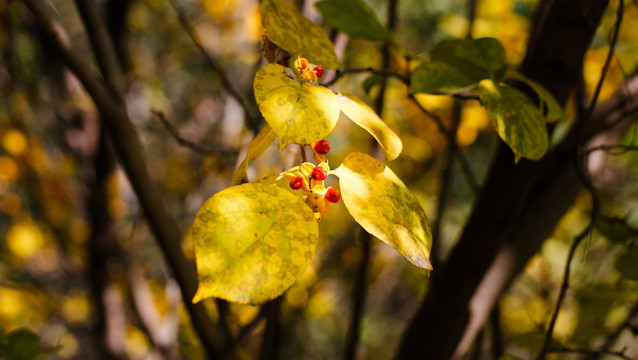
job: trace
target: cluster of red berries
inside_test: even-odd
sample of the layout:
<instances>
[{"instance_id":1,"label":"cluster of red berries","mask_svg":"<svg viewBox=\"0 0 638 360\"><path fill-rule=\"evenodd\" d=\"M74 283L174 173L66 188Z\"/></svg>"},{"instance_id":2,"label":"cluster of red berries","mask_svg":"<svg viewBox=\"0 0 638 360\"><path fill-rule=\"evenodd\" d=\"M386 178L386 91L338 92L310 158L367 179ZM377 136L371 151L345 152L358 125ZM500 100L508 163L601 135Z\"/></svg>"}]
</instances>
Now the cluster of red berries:
<instances>
[{"instance_id":1,"label":"cluster of red berries","mask_svg":"<svg viewBox=\"0 0 638 360\"><path fill-rule=\"evenodd\" d=\"M328 173L326 164L323 163L324 155L330 151L330 144L327 140L323 139L313 144L313 148L316 160L319 156L322 162L319 166L315 166L310 172L310 168L306 167L306 174L309 174L310 179L312 179L311 184L314 183L318 185L323 189L323 182L327 177ZM293 190L298 190L302 188L307 188L308 186L305 182L304 178L299 173L291 178L289 185ZM340 199L340 191L329 186L325 191L324 198L328 201L334 203L338 202ZM306 163L305 164L310 165L310 163Z\"/></svg>"}]
</instances>

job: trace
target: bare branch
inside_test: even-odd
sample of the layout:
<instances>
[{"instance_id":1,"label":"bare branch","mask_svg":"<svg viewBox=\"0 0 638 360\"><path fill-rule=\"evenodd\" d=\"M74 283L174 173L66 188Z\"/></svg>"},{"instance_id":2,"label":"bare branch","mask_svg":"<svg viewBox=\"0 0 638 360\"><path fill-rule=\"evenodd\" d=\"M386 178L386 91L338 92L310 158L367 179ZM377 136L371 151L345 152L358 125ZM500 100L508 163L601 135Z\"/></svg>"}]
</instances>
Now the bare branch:
<instances>
[{"instance_id":1,"label":"bare branch","mask_svg":"<svg viewBox=\"0 0 638 360\"><path fill-rule=\"evenodd\" d=\"M587 156L580 167L576 164L579 176L584 187L590 192L592 199L592 206L590 220L586 227L574 238L567 257L561 285L557 300L547 328L543 345L537 359L540 360L544 359L550 347L553 336L553 332L562 303L564 300L569 287L570 267L576 250L579 245L586 237L590 235L593 230L596 223L599 211L599 199L591 182L587 168Z\"/></svg>"},{"instance_id":2,"label":"bare branch","mask_svg":"<svg viewBox=\"0 0 638 360\"><path fill-rule=\"evenodd\" d=\"M566 353L588 355L591 357L603 355L609 355L618 357L622 359L630 360L634 360L634 359L625 354L625 348L621 351L596 350L576 349L565 347L561 347L557 348L550 348L545 352L550 353Z\"/></svg>"},{"instance_id":3,"label":"bare branch","mask_svg":"<svg viewBox=\"0 0 638 360\"><path fill-rule=\"evenodd\" d=\"M255 108L234 86L226 74L226 73L216 60L201 43L198 39L187 15L177 1L171 0L171 4L176 12L183 29L191 39L207 61L209 65L219 77L223 86L231 97L232 97L239 103L243 110L247 122L249 126L255 134L259 131L259 127L260 119L258 115L258 112Z\"/></svg>"},{"instance_id":4,"label":"bare branch","mask_svg":"<svg viewBox=\"0 0 638 360\"><path fill-rule=\"evenodd\" d=\"M104 80L109 86L115 95L121 100L125 98L125 83L124 76L120 67L112 40L100 16L98 6L94 0L76 0L76 5L80 13L83 22L89 36L92 47L95 53L95 57L103 74Z\"/></svg>"},{"instance_id":5,"label":"bare branch","mask_svg":"<svg viewBox=\"0 0 638 360\"><path fill-rule=\"evenodd\" d=\"M236 153L236 151L228 149L218 148L210 148L202 146L184 138L184 137L180 135L178 130L168 121L163 113L158 111L152 110L151 113L162 123L165 128L178 144L184 147L186 147L200 154L205 155L216 154L227 155L231 155Z\"/></svg>"},{"instance_id":6,"label":"bare branch","mask_svg":"<svg viewBox=\"0 0 638 360\"><path fill-rule=\"evenodd\" d=\"M225 338L214 325L202 304L194 304L190 301L197 290L197 281L194 264L186 259L180 246L181 232L167 210L148 172L137 132L130 120L123 99L116 96L103 84L93 71L93 67L85 61L83 57L74 52L70 39L65 29L53 16L44 3L38 0L26 0L22 2L30 9L43 32L57 49L63 61L82 83L99 110L105 127L145 214L147 220L174 275L180 286L184 303L190 315L194 327L209 355L213 357L225 342Z\"/></svg>"},{"instance_id":7,"label":"bare branch","mask_svg":"<svg viewBox=\"0 0 638 360\"><path fill-rule=\"evenodd\" d=\"M598 151L606 151L610 153L608 154L614 155L618 155L627 153L633 151L638 151L638 146L624 145L600 145L602 146L597 146L586 150L585 153L587 155L593 152Z\"/></svg>"},{"instance_id":8,"label":"bare branch","mask_svg":"<svg viewBox=\"0 0 638 360\"><path fill-rule=\"evenodd\" d=\"M614 52L618 38L620 27L622 23L623 16L624 10L624 0L620 0L617 11L616 20L614 25L610 43L610 48L607 55L605 62L602 69L601 75L596 87L594 94L582 120L587 121L592 114L595 107L602 88L603 83L612 60Z\"/></svg>"},{"instance_id":9,"label":"bare branch","mask_svg":"<svg viewBox=\"0 0 638 360\"><path fill-rule=\"evenodd\" d=\"M408 96L419 109L425 114L432 118L441 133L448 138L448 140L453 146L453 153L459 161L462 170L470 186L476 195L479 190L479 185L470 167L467 159L462 153L459 148L455 138L455 134L448 130L443 123L442 119L435 114L429 111L419 103L413 94L409 94Z\"/></svg>"},{"instance_id":10,"label":"bare branch","mask_svg":"<svg viewBox=\"0 0 638 360\"><path fill-rule=\"evenodd\" d=\"M399 80L405 84L409 84L409 79L406 77L394 71L382 70L372 68L368 67L369 68L361 68L341 70L337 71L334 78L327 82L320 84L327 87L329 87L333 85L341 78L346 75L358 74L363 73L368 73L378 75L385 77L393 77Z\"/></svg>"}]
</instances>

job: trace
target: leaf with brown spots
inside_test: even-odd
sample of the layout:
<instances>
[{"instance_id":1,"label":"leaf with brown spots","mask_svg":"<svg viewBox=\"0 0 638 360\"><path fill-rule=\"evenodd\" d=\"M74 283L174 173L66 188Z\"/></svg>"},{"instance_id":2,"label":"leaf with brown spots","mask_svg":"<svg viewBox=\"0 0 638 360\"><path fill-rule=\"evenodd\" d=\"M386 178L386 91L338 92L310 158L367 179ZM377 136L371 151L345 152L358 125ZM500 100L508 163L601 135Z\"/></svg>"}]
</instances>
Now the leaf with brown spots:
<instances>
[{"instance_id":1,"label":"leaf with brown spots","mask_svg":"<svg viewBox=\"0 0 638 360\"><path fill-rule=\"evenodd\" d=\"M340 62L334 50L334 46L322 28L318 25L306 18L294 9L278 0L263 0L260 5L262 16L262 20L268 39L281 48L287 51L293 56L302 56L308 59L310 63L320 65L326 68L335 69L339 68Z\"/></svg>"},{"instance_id":2,"label":"leaf with brown spots","mask_svg":"<svg viewBox=\"0 0 638 360\"><path fill-rule=\"evenodd\" d=\"M193 227L193 237L199 281L199 288L192 302L197 302L208 297L216 297L235 302L257 304L270 300L278 296L291 286L307 267L314 253L318 237L318 227L312 211L301 198L281 188L271 185L250 183L228 188L216 194L205 202L196 215Z\"/></svg>"},{"instance_id":3,"label":"leaf with brown spots","mask_svg":"<svg viewBox=\"0 0 638 360\"><path fill-rule=\"evenodd\" d=\"M303 144L310 144L326 137L333 129L339 117L340 110L339 103L335 94L327 88L310 84L302 84L285 75L283 66L275 64L268 64L257 72L253 85L256 100L260 110L266 121L279 138L279 150L292 143Z\"/></svg>"},{"instance_id":4,"label":"leaf with brown spots","mask_svg":"<svg viewBox=\"0 0 638 360\"><path fill-rule=\"evenodd\" d=\"M343 164L332 172L338 177L343 201L353 218L368 232L394 248L409 261L419 267L431 270L432 266L429 257L432 240L430 225L426 215L418 200L392 171L380 161L365 154L354 152L347 156Z\"/></svg>"}]
</instances>

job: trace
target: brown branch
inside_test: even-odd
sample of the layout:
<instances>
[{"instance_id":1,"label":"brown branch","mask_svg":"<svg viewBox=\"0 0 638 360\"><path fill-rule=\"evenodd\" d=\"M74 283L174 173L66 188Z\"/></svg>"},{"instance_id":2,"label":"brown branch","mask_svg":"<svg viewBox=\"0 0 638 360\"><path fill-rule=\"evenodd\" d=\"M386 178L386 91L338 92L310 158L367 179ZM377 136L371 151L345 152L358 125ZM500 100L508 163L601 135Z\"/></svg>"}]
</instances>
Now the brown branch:
<instances>
[{"instance_id":1,"label":"brown branch","mask_svg":"<svg viewBox=\"0 0 638 360\"><path fill-rule=\"evenodd\" d=\"M636 360L625 354L625 348L621 351L597 350L576 349L572 348L564 347L559 347L557 348L551 348L546 351L548 353L567 353L576 354L587 355L591 357L605 355L609 355L618 357L622 359L631 360Z\"/></svg>"},{"instance_id":2,"label":"brown branch","mask_svg":"<svg viewBox=\"0 0 638 360\"><path fill-rule=\"evenodd\" d=\"M620 29L622 22L624 10L624 0L620 0L617 11L616 20L614 25L611 39L610 44L610 48L607 55L605 62L602 69L601 74L591 101L588 107L582 120L584 122L588 120L593 112L602 88L603 83L612 60L614 52L617 42Z\"/></svg>"},{"instance_id":3,"label":"brown branch","mask_svg":"<svg viewBox=\"0 0 638 360\"><path fill-rule=\"evenodd\" d=\"M467 158L465 157L456 143L455 134L446 128L441 118L429 111L419 103L413 94L409 94L408 96L417 107L425 114L432 118L441 133L448 138L448 140L453 146L453 152L460 164L467 181L474 193L477 194L479 190L479 185L469 165Z\"/></svg>"},{"instance_id":4,"label":"brown branch","mask_svg":"<svg viewBox=\"0 0 638 360\"><path fill-rule=\"evenodd\" d=\"M69 36L61 24L56 20L44 3L38 0L26 0L22 2L30 9L42 30L50 39L59 52L62 59L66 65L79 79L93 100L101 115L104 124L122 165L137 196L148 222L173 273L180 286L184 303L191 317L192 323L209 356L213 357L222 346L225 340L211 320L202 304L194 304L190 301L198 288L194 264L185 258L180 245L181 233L177 225L168 212L164 203L149 175L138 135L128 116L122 96L115 96L100 80L93 71L93 67L74 51Z\"/></svg>"},{"instance_id":5,"label":"brown branch","mask_svg":"<svg viewBox=\"0 0 638 360\"><path fill-rule=\"evenodd\" d=\"M586 150L585 153L587 155L593 152L598 151L607 151L611 155L618 155L627 153L633 151L638 151L638 146L624 145L600 145Z\"/></svg>"},{"instance_id":6,"label":"brown branch","mask_svg":"<svg viewBox=\"0 0 638 360\"><path fill-rule=\"evenodd\" d=\"M549 349L553 336L553 332L561 306L569 286L570 268L572 259L579 244L593 231L597 218L599 210L599 200L589 177L587 166L587 155L585 155L582 167L579 164L577 154L576 159L577 172L583 185L590 193L592 197L592 208L590 220L588 224L581 233L575 237L570 248L566 262L562 282L556 304L548 325L543 345L537 359L539 360L544 359ZM581 120L581 124L588 121L594 109L596 103L614 51L619 31L623 16L623 9L624 1L620 0L617 13L617 17L608 54L595 92L591 102Z\"/></svg>"},{"instance_id":7,"label":"brown branch","mask_svg":"<svg viewBox=\"0 0 638 360\"><path fill-rule=\"evenodd\" d=\"M227 155L231 155L236 154L236 151L227 149L219 148L208 148L193 142L184 138L165 116L162 112L152 110L151 112L157 120L158 120L162 123L164 127L178 144L200 154L205 155L216 154Z\"/></svg>"},{"instance_id":8,"label":"brown branch","mask_svg":"<svg viewBox=\"0 0 638 360\"><path fill-rule=\"evenodd\" d=\"M112 40L105 26L99 12L98 6L94 0L76 0L75 2L80 14L80 17L86 28L93 49L95 53L95 57L103 74L104 80L112 90L112 94L118 97L118 100L124 100L125 91L125 81Z\"/></svg>"},{"instance_id":9,"label":"brown branch","mask_svg":"<svg viewBox=\"0 0 638 360\"><path fill-rule=\"evenodd\" d=\"M394 71L380 70L369 67L367 68L361 68L341 70L337 71L334 78L327 82L320 84L326 87L329 87L333 85L341 78L346 75L358 74L363 73L368 73L382 76L385 78L389 77L393 77L399 80L405 84L409 84L409 79L406 77Z\"/></svg>"},{"instance_id":10,"label":"brown branch","mask_svg":"<svg viewBox=\"0 0 638 360\"><path fill-rule=\"evenodd\" d=\"M224 70L218 63L217 61L200 42L195 34L195 31L190 22L186 13L176 0L171 0L170 2L177 14L181 25L184 30L201 53L204 58L212 69L219 77L224 88L228 93L232 97L239 103L243 110L247 122L252 131L256 134L258 133L259 129L260 118L254 105L247 100L234 86Z\"/></svg>"},{"instance_id":11,"label":"brown branch","mask_svg":"<svg viewBox=\"0 0 638 360\"><path fill-rule=\"evenodd\" d=\"M638 113L638 72L629 78L622 87L615 95L604 103L597 106L592 115L590 128L582 138L589 139L609 129L616 127Z\"/></svg>"},{"instance_id":12,"label":"brown branch","mask_svg":"<svg viewBox=\"0 0 638 360\"><path fill-rule=\"evenodd\" d=\"M359 237L361 244L363 256L358 266L357 273L354 283L352 294L351 316L345 338L344 343L344 355L343 360L356 359L356 350L360 335L359 333L361 321L363 317L366 294L368 271L371 254L371 236L363 228L359 227Z\"/></svg>"}]
</instances>

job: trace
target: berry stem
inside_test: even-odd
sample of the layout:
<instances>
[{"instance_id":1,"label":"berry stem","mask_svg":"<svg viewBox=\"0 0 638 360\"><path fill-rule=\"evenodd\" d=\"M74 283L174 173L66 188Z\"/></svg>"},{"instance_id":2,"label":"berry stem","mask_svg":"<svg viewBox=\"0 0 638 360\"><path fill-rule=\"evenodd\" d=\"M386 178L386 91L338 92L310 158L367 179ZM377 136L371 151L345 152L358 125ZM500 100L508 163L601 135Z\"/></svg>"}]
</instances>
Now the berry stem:
<instances>
[{"instance_id":1,"label":"berry stem","mask_svg":"<svg viewBox=\"0 0 638 360\"><path fill-rule=\"evenodd\" d=\"M304 145L299 144L302 158L302 162L308 162L307 156Z\"/></svg>"}]
</instances>

